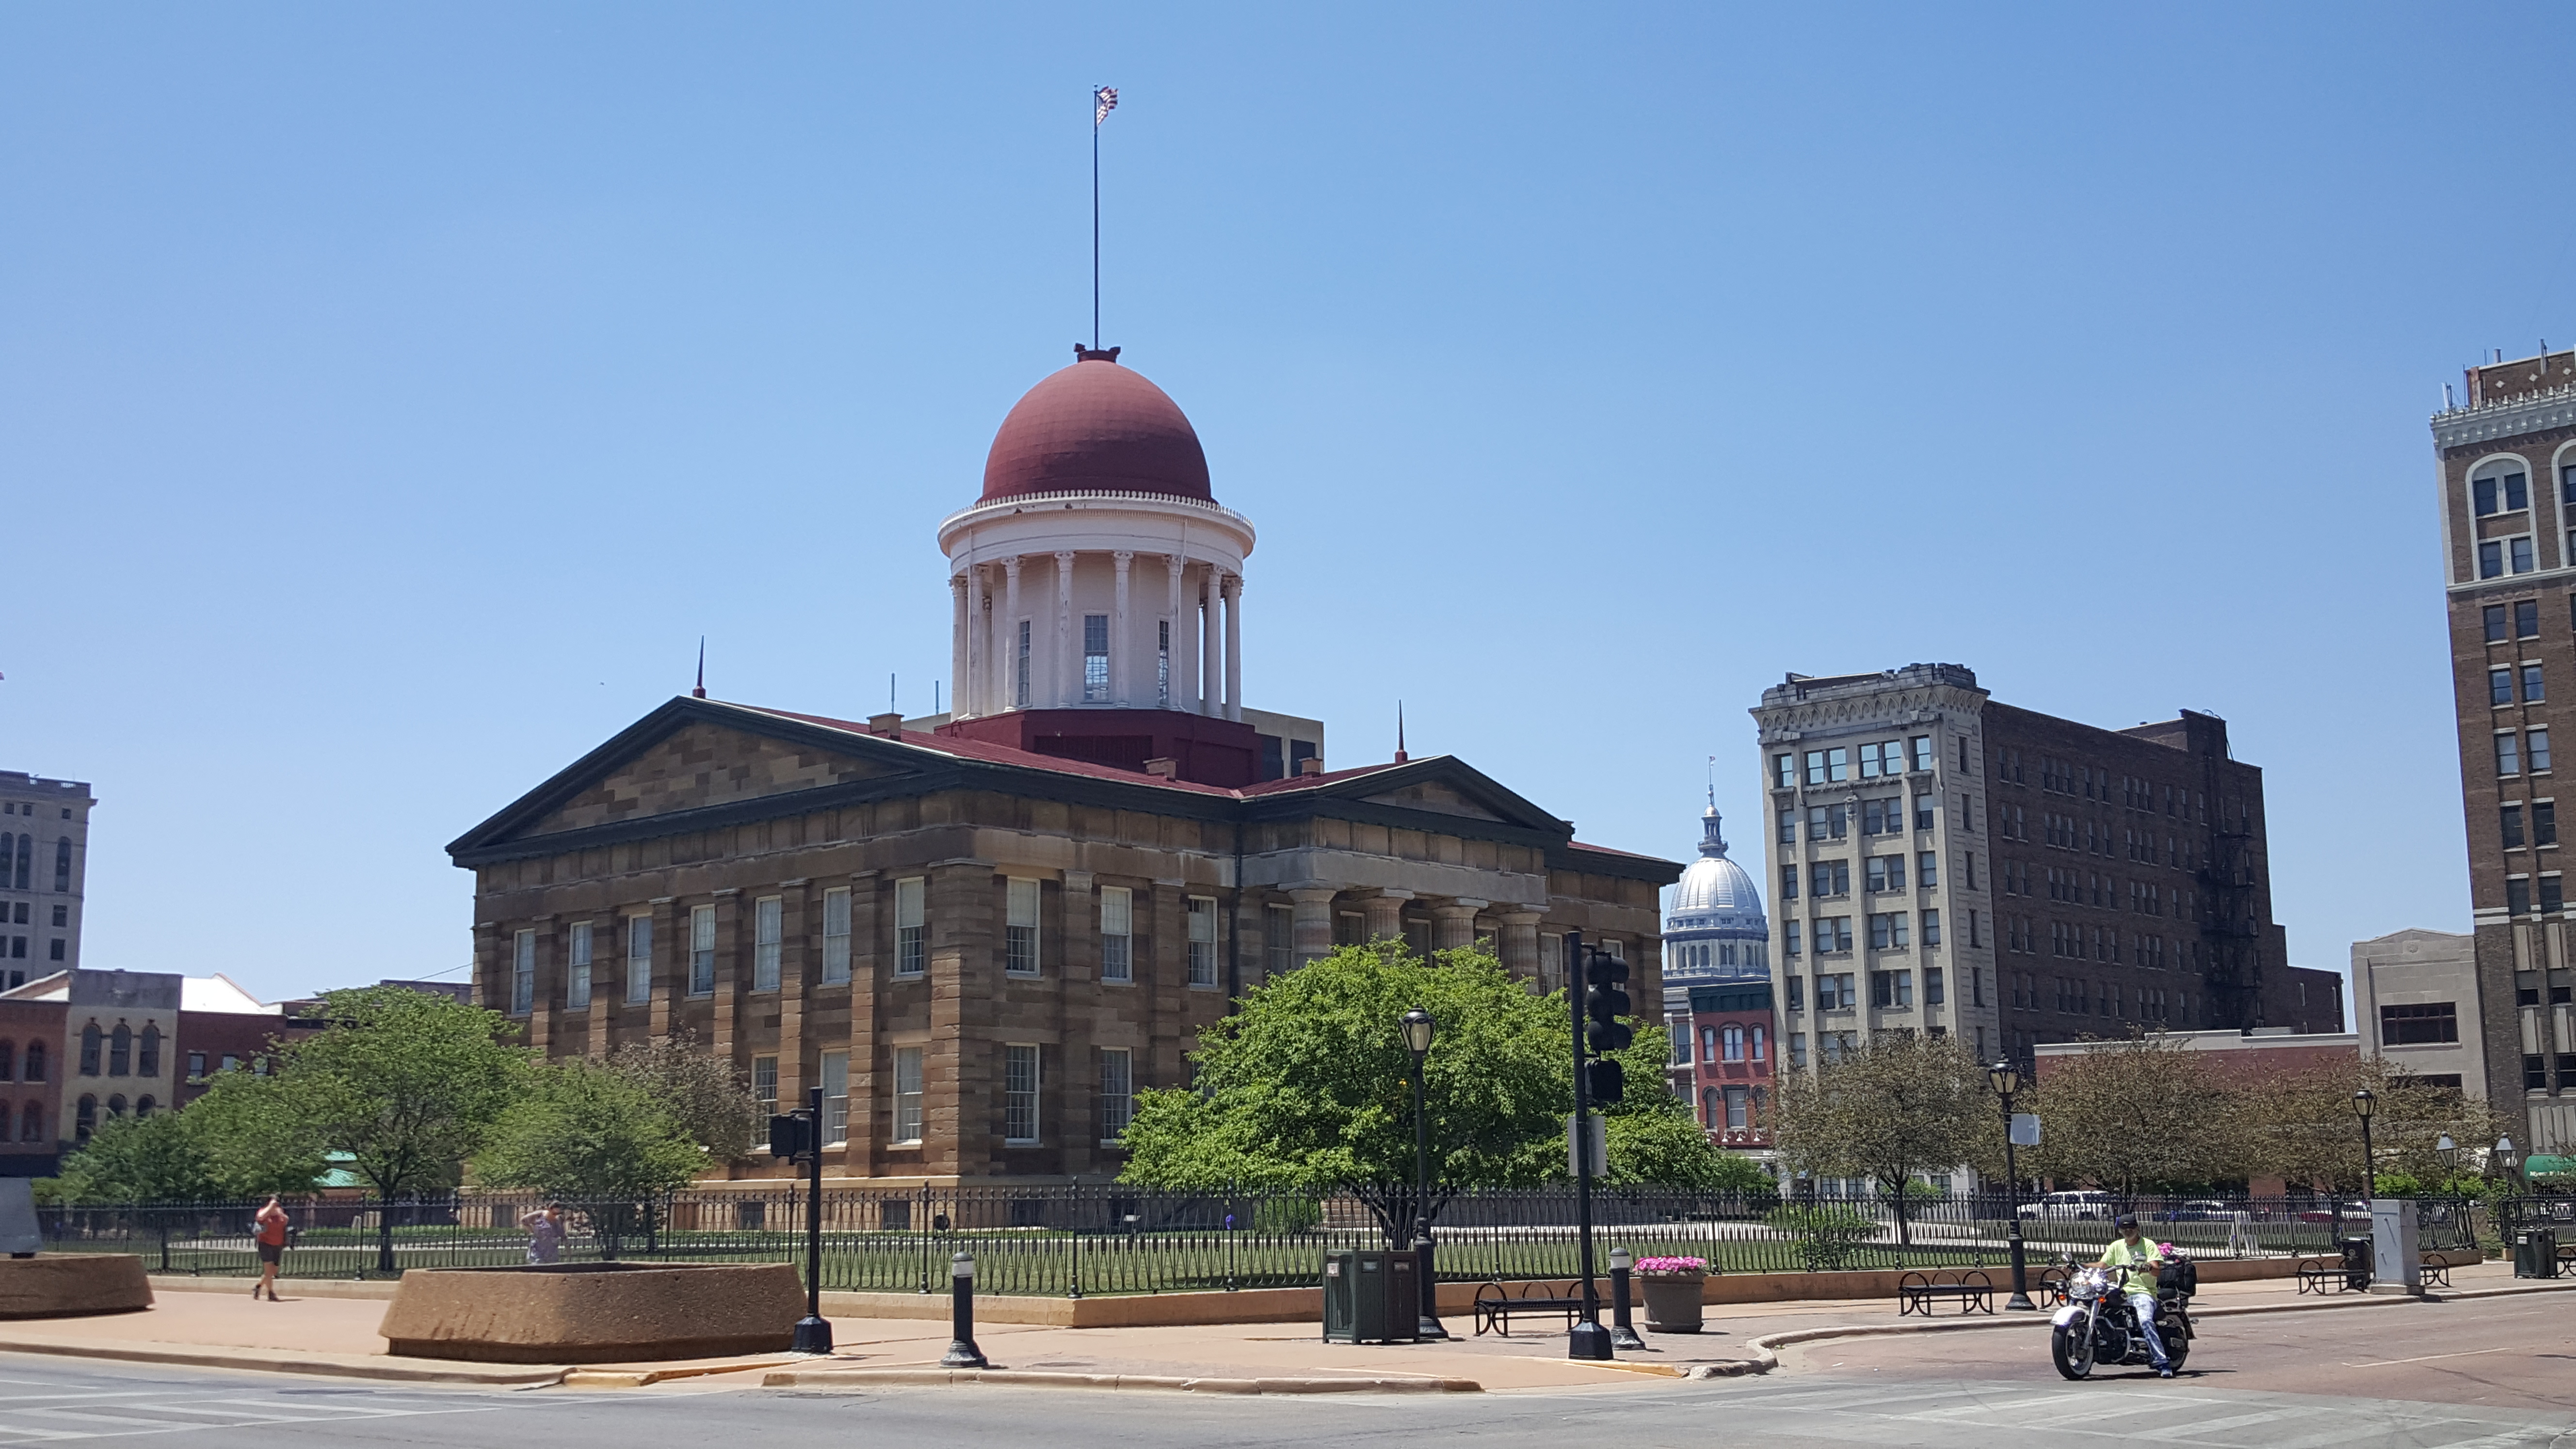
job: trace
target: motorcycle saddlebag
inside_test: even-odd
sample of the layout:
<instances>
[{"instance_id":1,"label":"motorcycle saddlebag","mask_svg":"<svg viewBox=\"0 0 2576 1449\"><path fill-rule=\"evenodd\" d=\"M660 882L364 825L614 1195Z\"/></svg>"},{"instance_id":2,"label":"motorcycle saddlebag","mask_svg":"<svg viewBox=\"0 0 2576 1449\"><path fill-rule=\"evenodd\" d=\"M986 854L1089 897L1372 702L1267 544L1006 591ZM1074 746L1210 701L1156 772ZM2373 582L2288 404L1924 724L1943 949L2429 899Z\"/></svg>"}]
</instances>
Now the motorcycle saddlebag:
<instances>
[{"instance_id":1,"label":"motorcycle saddlebag","mask_svg":"<svg viewBox=\"0 0 2576 1449\"><path fill-rule=\"evenodd\" d=\"M2161 1291L2175 1292L2187 1297L2197 1293L2197 1264L2189 1260L2169 1261L2159 1270L2158 1286Z\"/></svg>"}]
</instances>

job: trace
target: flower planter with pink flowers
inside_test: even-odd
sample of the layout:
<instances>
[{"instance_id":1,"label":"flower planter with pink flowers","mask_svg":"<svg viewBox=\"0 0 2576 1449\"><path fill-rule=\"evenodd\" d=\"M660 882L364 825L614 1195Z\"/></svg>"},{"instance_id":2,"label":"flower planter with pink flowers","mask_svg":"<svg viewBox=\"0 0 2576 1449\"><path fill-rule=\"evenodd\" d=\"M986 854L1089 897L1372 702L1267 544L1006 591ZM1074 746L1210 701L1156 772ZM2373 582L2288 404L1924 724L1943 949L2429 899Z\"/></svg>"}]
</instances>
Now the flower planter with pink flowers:
<instances>
[{"instance_id":1,"label":"flower planter with pink flowers","mask_svg":"<svg viewBox=\"0 0 2576 1449\"><path fill-rule=\"evenodd\" d=\"M1657 1333L1696 1333L1702 1330L1703 1318L1702 1286L1710 1271L1708 1263L1700 1257L1641 1257L1634 1263L1634 1274L1641 1288L1647 1310L1647 1329Z\"/></svg>"}]
</instances>

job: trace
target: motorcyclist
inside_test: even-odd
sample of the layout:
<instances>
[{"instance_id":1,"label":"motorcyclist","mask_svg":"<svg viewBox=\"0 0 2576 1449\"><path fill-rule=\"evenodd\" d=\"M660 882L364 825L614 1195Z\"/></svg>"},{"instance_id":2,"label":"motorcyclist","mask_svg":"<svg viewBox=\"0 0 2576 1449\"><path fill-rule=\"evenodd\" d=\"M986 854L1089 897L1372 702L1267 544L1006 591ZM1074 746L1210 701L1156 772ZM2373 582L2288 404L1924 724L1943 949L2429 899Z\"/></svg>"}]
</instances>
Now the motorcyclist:
<instances>
[{"instance_id":1,"label":"motorcyclist","mask_svg":"<svg viewBox=\"0 0 2576 1449\"><path fill-rule=\"evenodd\" d=\"M2156 1324L2158 1272L2166 1262L2158 1245L2141 1237L2139 1221L2134 1214L2122 1214L2115 1223L2122 1237L2110 1245L2094 1266L2105 1269L2127 1269L2122 1286L2136 1322L2150 1350L2152 1366L2161 1379L2175 1376Z\"/></svg>"}]
</instances>

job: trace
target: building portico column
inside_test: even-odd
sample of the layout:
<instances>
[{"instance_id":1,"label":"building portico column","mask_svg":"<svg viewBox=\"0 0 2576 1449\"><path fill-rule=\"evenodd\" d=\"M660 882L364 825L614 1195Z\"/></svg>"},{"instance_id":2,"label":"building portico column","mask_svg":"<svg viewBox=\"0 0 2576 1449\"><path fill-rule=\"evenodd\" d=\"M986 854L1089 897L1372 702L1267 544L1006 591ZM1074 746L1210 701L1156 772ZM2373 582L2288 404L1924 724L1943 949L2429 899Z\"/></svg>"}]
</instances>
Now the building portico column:
<instances>
[{"instance_id":1,"label":"building portico column","mask_svg":"<svg viewBox=\"0 0 2576 1449\"><path fill-rule=\"evenodd\" d=\"M1056 601L1053 655L1050 672L1055 703L1059 707L1070 707L1079 701L1080 641L1074 634L1071 589L1075 554L1070 551L1058 551L1053 554L1056 567Z\"/></svg>"},{"instance_id":2,"label":"building portico column","mask_svg":"<svg viewBox=\"0 0 2576 1449\"><path fill-rule=\"evenodd\" d=\"M1217 696L1222 679L1218 627L1218 603L1215 569L1203 570L1199 593L1200 663L1199 687L1196 693L1197 712L1214 717L1222 712Z\"/></svg>"},{"instance_id":3,"label":"building portico column","mask_svg":"<svg viewBox=\"0 0 2576 1449\"><path fill-rule=\"evenodd\" d=\"M1301 967L1330 954L1333 949L1333 902L1337 892L1330 888L1300 888L1287 891L1293 903L1292 941L1295 966Z\"/></svg>"},{"instance_id":4,"label":"building portico column","mask_svg":"<svg viewBox=\"0 0 2576 1449\"><path fill-rule=\"evenodd\" d=\"M1133 705L1133 642L1130 635L1130 579L1133 551L1113 552L1115 582L1110 637L1110 701L1122 707Z\"/></svg>"},{"instance_id":5,"label":"building portico column","mask_svg":"<svg viewBox=\"0 0 2576 1449\"><path fill-rule=\"evenodd\" d=\"M971 677L970 646L972 616L970 612L971 591L968 580L969 569L952 576L952 659L949 683L951 697L960 695ZM957 712L963 713L963 700L957 699Z\"/></svg>"},{"instance_id":6,"label":"building portico column","mask_svg":"<svg viewBox=\"0 0 2576 1449\"><path fill-rule=\"evenodd\" d=\"M1021 586L1022 558L1016 555L1004 559L1005 580L1004 611L996 623L1001 645L995 651L999 682L996 712L1020 707L1025 703L1019 695L1019 634L1022 615Z\"/></svg>"},{"instance_id":7,"label":"building portico column","mask_svg":"<svg viewBox=\"0 0 2576 1449\"><path fill-rule=\"evenodd\" d=\"M1491 903L1480 899L1454 898L1432 906L1434 949L1459 949L1471 946L1475 943L1475 916Z\"/></svg>"},{"instance_id":8,"label":"building portico column","mask_svg":"<svg viewBox=\"0 0 2576 1449\"><path fill-rule=\"evenodd\" d=\"M1401 890L1381 890L1363 897L1362 903L1365 919L1364 929L1367 939L1373 942L1381 938L1392 937L1400 941L1404 935L1402 912L1403 904L1413 898L1413 892Z\"/></svg>"},{"instance_id":9,"label":"building portico column","mask_svg":"<svg viewBox=\"0 0 2576 1449\"><path fill-rule=\"evenodd\" d=\"M1242 719L1242 686L1240 648L1240 618L1242 579L1229 573L1222 581L1222 597L1225 605L1224 672L1225 703L1224 718L1237 721Z\"/></svg>"},{"instance_id":10,"label":"building portico column","mask_svg":"<svg viewBox=\"0 0 2576 1449\"><path fill-rule=\"evenodd\" d=\"M1157 707L1178 708L1183 697L1180 655L1185 638L1183 613L1185 560L1181 554L1165 555L1169 576L1166 616L1157 629Z\"/></svg>"},{"instance_id":11,"label":"building portico column","mask_svg":"<svg viewBox=\"0 0 2576 1449\"><path fill-rule=\"evenodd\" d=\"M990 643L989 602L986 578L982 564L970 564L967 569L966 663L964 672L952 687L952 717L964 718L984 712L990 677L989 654Z\"/></svg>"},{"instance_id":12,"label":"building portico column","mask_svg":"<svg viewBox=\"0 0 2576 1449\"><path fill-rule=\"evenodd\" d=\"M1538 929L1543 913L1536 910L1512 910L1499 913L1502 924L1498 946L1502 965L1515 980L1537 982L1540 975Z\"/></svg>"}]
</instances>

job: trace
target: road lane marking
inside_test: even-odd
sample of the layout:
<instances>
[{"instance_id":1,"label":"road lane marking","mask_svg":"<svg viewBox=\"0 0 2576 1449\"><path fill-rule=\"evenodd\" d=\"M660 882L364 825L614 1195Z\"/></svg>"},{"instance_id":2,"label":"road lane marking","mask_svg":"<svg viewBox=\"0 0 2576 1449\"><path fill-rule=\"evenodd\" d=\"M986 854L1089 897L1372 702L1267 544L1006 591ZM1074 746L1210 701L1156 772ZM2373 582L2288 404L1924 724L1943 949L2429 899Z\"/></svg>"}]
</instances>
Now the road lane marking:
<instances>
[{"instance_id":1,"label":"road lane marking","mask_svg":"<svg viewBox=\"0 0 2576 1449\"><path fill-rule=\"evenodd\" d=\"M2503 1347L2424 1356L2404 1359L2343 1364L2348 1368L2362 1368L2411 1364L2465 1356L2476 1356L2501 1352L2529 1352L2528 1346L2515 1345Z\"/></svg>"},{"instance_id":2,"label":"road lane marking","mask_svg":"<svg viewBox=\"0 0 2576 1449\"><path fill-rule=\"evenodd\" d=\"M2144 1440L2163 1442L2186 1442L2208 1434L2299 1417L2312 1411L2306 1409L2285 1407L2209 1420L2161 1429L2135 1432L2132 1437Z\"/></svg>"}]
</instances>

